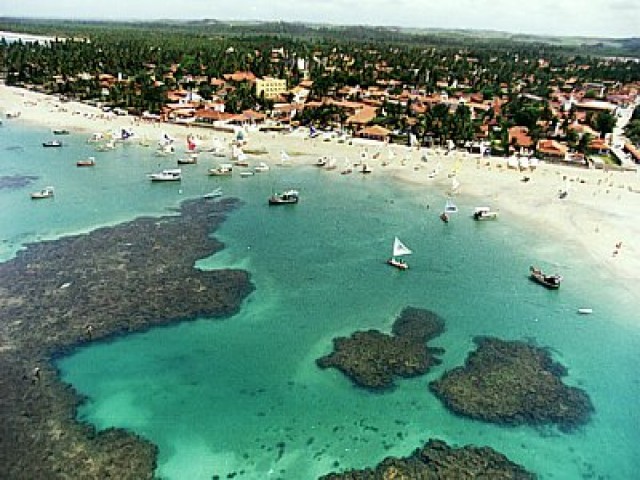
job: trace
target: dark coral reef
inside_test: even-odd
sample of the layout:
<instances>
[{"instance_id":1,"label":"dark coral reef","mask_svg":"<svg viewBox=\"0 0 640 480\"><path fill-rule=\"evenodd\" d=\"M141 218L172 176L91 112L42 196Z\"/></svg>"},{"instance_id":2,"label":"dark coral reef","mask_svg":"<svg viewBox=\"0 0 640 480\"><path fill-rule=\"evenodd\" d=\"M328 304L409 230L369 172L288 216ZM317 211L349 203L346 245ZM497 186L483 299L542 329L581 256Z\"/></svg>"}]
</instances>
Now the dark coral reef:
<instances>
[{"instance_id":1,"label":"dark coral reef","mask_svg":"<svg viewBox=\"0 0 640 480\"><path fill-rule=\"evenodd\" d=\"M435 355L442 354L441 349L428 348L425 343L442 333L444 326L444 321L432 312L422 309L407 307L402 312L392 327L393 336L374 330L356 332L347 338L339 337L334 339L334 351L316 361L317 365L322 368L336 367L360 386L377 390L393 387L394 376L411 377L426 373L431 366L441 363Z\"/></svg>"},{"instance_id":2,"label":"dark coral reef","mask_svg":"<svg viewBox=\"0 0 640 480\"><path fill-rule=\"evenodd\" d=\"M453 448L438 440L429 440L423 447L415 450L409 457L401 458L389 457L385 459L373 469L369 468L362 470L352 470L341 473L331 473L320 478L320 480L412 480L416 479L433 480L463 480L480 479L503 480L530 480L536 478L534 474L528 472L521 466L512 462L505 456L488 447L467 446L459 448Z\"/></svg>"},{"instance_id":3,"label":"dark coral reef","mask_svg":"<svg viewBox=\"0 0 640 480\"><path fill-rule=\"evenodd\" d=\"M145 217L113 227L101 228L90 233L29 245L0 268L0 478L22 479L49 478L104 478L137 479L153 478L157 448L148 442L125 431L113 429L98 433L89 426L75 422L75 411L80 399L73 389L60 381L52 361L80 344L200 316L221 317L232 315L253 288L247 272L236 270L203 271L195 268L195 262L220 250L223 246L210 235L237 203L232 200L212 201L197 200L184 202L176 215L157 218Z\"/></svg>"},{"instance_id":4,"label":"dark coral reef","mask_svg":"<svg viewBox=\"0 0 640 480\"><path fill-rule=\"evenodd\" d=\"M469 354L464 366L448 371L439 379L430 383L431 390L455 413L473 418L495 423L513 425L527 424L532 425L555 424L562 430L570 430L587 422L593 410L592 404L587 394L578 388L565 385L561 379L566 373L566 368L553 361L547 350L520 341L506 341L489 337L475 338L477 349Z\"/></svg>"},{"instance_id":5,"label":"dark coral reef","mask_svg":"<svg viewBox=\"0 0 640 480\"><path fill-rule=\"evenodd\" d=\"M11 176L0 176L0 189L15 189L22 188L29 185L39 178L37 176L23 175L13 175Z\"/></svg>"}]
</instances>

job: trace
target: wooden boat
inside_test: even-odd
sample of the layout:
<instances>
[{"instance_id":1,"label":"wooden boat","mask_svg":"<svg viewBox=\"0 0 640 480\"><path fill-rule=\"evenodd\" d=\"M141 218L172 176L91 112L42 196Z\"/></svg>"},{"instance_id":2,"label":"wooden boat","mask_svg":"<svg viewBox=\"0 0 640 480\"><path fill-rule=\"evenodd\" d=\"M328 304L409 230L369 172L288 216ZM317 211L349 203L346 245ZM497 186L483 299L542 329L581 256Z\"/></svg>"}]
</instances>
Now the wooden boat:
<instances>
[{"instance_id":1,"label":"wooden boat","mask_svg":"<svg viewBox=\"0 0 640 480\"><path fill-rule=\"evenodd\" d=\"M395 236L392 252L392 257L387 260L387 264L401 270L407 270L409 267L407 263L400 257L404 255L408 255L413 252L407 247Z\"/></svg>"},{"instance_id":2,"label":"wooden boat","mask_svg":"<svg viewBox=\"0 0 640 480\"><path fill-rule=\"evenodd\" d=\"M183 164L197 164L197 160L198 160L197 154L193 154L188 157L179 158L176 163L180 165Z\"/></svg>"},{"instance_id":3,"label":"wooden boat","mask_svg":"<svg viewBox=\"0 0 640 480\"><path fill-rule=\"evenodd\" d=\"M552 275L548 275L544 273L536 267L532 266L530 268L530 278L540 284L550 289L558 289L563 279L562 276L556 274Z\"/></svg>"},{"instance_id":4,"label":"wooden boat","mask_svg":"<svg viewBox=\"0 0 640 480\"><path fill-rule=\"evenodd\" d=\"M49 186L37 192L34 192L30 195L32 199L39 199L50 198L54 196L54 188L51 186Z\"/></svg>"},{"instance_id":5,"label":"wooden boat","mask_svg":"<svg viewBox=\"0 0 640 480\"><path fill-rule=\"evenodd\" d=\"M233 167L231 164L222 164L217 167L212 169L208 169L208 174L214 176L230 176L232 175Z\"/></svg>"},{"instance_id":6,"label":"wooden boat","mask_svg":"<svg viewBox=\"0 0 640 480\"><path fill-rule=\"evenodd\" d=\"M65 129L53 129L52 132L55 135L68 135L70 134L69 130Z\"/></svg>"},{"instance_id":7,"label":"wooden boat","mask_svg":"<svg viewBox=\"0 0 640 480\"><path fill-rule=\"evenodd\" d=\"M498 214L496 211L492 211L489 207L476 207L473 214L473 219L478 221L483 220L490 220L497 219Z\"/></svg>"},{"instance_id":8,"label":"wooden boat","mask_svg":"<svg viewBox=\"0 0 640 480\"><path fill-rule=\"evenodd\" d=\"M89 157L86 159L77 161L76 164L79 167L84 167L95 166L95 157Z\"/></svg>"},{"instance_id":9,"label":"wooden boat","mask_svg":"<svg viewBox=\"0 0 640 480\"><path fill-rule=\"evenodd\" d=\"M283 192L282 194L275 193L269 197L268 201L269 205L274 205L295 204L299 202L299 191L291 189Z\"/></svg>"}]
</instances>

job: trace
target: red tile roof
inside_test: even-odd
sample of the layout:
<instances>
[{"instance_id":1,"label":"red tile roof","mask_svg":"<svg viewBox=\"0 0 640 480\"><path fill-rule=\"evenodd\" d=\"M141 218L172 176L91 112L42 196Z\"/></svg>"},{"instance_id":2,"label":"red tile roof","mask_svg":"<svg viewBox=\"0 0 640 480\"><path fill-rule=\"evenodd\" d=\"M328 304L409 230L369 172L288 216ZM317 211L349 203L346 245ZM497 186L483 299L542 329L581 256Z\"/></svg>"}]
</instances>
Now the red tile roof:
<instances>
[{"instance_id":1,"label":"red tile roof","mask_svg":"<svg viewBox=\"0 0 640 480\"><path fill-rule=\"evenodd\" d=\"M527 148L532 146L533 142L531 138L528 134L528 130L527 127L521 126L515 126L509 129L509 143L510 145L515 142L516 147L523 147Z\"/></svg>"}]
</instances>

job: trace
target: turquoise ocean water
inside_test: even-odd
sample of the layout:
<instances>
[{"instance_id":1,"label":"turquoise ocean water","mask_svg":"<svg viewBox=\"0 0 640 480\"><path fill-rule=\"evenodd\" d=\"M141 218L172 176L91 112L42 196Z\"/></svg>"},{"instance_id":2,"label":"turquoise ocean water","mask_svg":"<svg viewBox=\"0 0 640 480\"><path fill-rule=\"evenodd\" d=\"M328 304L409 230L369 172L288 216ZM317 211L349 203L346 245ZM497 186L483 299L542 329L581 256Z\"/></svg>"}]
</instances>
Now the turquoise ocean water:
<instances>
[{"instance_id":1,"label":"turquoise ocean water","mask_svg":"<svg viewBox=\"0 0 640 480\"><path fill-rule=\"evenodd\" d=\"M309 166L278 168L251 178L213 178L204 173L215 161L203 154L198 165L185 165L182 184L151 184L144 175L162 168L175 168L175 158L155 158L152 149L126 144L111 152L95 152L84 135L65 136L63 149L43 149L40 143L52 138L50 131L7 120L0 129L0 175L37 175L32 185L17 189L0 189L0 258L8 259L25 243L76 233L146 215L165 215L182 200L199 196L218 186L244 202L216 233L227 249L198 263L199 268L235 267L249 270L256 287L236 316L220 321L202 319L85 347L58 363L62 376L89 400L80 408L79 419L103 428L124 426L159 445L158 477L168 479L210 479L214 474L246 479L312 479L329 471L374 465L387 455L405 456L433 436L454 445L474 444L491 446L545 479L636 478L640 465L635 446L640 442L639 384L640 330L632 285L618 283L596 269L570 239L559 241L504 213L497 222L477 223L469 217L478 200L458 196L459 212L447 226L437 219L446 197L434 188L403 185L380 176L342 175ZM528 339L551 349L555 358L570 370L565 382L586 389L596 407L591 423L569 435L552 428L500 427L453 416L428 391L427 382L464 361L475 335L493 335L508 339ZM446 332L432 343L445 349L443 363L421 378L398 381L396 389L378 395L359 389L336 370L319 370L314 361L331 350L333 337L371 328L387 331L404 306L431 308L446 320ZM550 292L527 280L529 265L535 263L560 271L566 277L560 292ZM384 264L396 234L414 251L408 272L399 272ZM273 189L300 188L302 201L294 207L268 208L266 199ZM49 184L57 188L54 200L31 201L29 193ZM74 161L94 154L98 164L95 168L77 169ZM577 307L593 307L592 316L577 316Z\"/></svg>"}]
</instances>

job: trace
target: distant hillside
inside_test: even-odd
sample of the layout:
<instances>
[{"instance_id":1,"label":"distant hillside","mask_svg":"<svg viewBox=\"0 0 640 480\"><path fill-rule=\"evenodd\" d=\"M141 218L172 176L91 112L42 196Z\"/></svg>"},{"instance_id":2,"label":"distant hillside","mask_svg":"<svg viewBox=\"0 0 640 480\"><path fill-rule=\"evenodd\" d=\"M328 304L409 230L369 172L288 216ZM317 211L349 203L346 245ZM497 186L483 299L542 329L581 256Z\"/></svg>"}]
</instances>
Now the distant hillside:
<instances>
[{"instance_id":1,"label":"distant hillside","mask_svg":"<svg viewBox=\"0 0 640 480\"><path fill-rule=\"evenodd\" d=\"M206 19L198 20L182 20L160 19L145 21L119 21L34 19L3 17L0 21L0 29L45 35L80 34L88 34L95 29L152 29L158 31L167 30L184 34L217 35L273 35L306 38L329 38L339 40L397 42L419 45L476 46L488 45L493 47L510 43L548 45L561 48L570 53L588 55L607 56L640 57L640 37L618 39L612 38L543 36L488 30L456 29L451 30L357 25L343 25L285 22L272 22Z\"/></svg>"}]
</instances>

